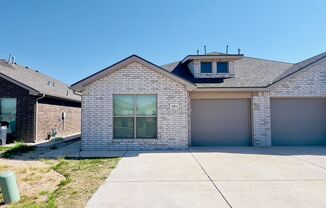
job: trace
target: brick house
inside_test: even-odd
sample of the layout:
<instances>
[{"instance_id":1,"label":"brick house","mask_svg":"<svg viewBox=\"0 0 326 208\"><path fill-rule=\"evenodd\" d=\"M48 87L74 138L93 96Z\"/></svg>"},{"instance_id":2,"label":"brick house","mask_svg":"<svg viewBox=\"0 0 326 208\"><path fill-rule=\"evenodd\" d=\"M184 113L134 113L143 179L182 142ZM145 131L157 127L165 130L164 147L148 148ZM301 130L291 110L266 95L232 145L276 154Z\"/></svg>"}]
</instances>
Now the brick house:
<instances>
[{"instance_id":1,"label":"brick house","mask_svg":"<svg viewBox=\"0 0 326 208\"><path fill-rule=\"evenodd\" d=\"M4 125L8 125L8 137L7 142L12 142L16 140L27 142L39 142L47 139L49 133L53 130L57 131L57 137L80 134L81 124L81 100L80 96L73 93L69 86L40 72L18 64L0 59L0 122ZM62 115L64 112L65 116Z\"/></svg>"},{"instance_id":2,"label":"brick house","mask_svg":"<svg viewBox=\"0 0 326 208\"><path fill-rule=\"evenodd\" d=\"M162 66L158 66L140 57L133 55L94 74L72 85L72 89L82 93L82 149L86 151L103 150L118 150L185 149L191 146L260 146L283 145L326 145L326 52L298 63L294 64L249 57L239 54L211 53L204 55L189 55L180 61Z\"/></svg>"}]
</instances>

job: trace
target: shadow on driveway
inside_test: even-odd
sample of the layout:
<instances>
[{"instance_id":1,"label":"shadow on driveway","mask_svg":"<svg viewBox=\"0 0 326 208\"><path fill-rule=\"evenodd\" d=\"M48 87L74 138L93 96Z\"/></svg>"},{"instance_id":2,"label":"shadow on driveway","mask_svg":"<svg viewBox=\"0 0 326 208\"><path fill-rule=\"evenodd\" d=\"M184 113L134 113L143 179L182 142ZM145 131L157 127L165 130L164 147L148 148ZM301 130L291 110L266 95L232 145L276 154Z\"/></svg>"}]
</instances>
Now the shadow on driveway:
<instances>
[{"instance_id":1,"label":"shadow on driveway","mask_svg":"<svg viewBox=\"0 0 326 208\"><path fill-rule=\"evenodd\" d=\"M189 152L198 153L219 153L242 154L248 154L265 155L294 156L307 155L326 156L326 146L284 146L262 147L245 147L239 146L237 147L221 146L219 147L191 147L187 150L167 150L137 151L129 151L124 157L136 157L140 154L149 154L153 153L157 154L162 153L185 153Z\"/></svg>"}]
</instances>

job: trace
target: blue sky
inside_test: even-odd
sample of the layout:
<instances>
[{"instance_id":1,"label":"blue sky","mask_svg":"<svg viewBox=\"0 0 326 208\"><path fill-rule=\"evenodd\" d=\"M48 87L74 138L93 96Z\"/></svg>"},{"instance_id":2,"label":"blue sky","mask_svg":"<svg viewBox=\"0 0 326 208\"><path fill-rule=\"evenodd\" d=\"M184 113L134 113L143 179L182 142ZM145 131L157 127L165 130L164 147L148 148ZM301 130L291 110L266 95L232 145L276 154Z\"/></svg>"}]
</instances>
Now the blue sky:
<instances>
[{"instance_id":1,"label":"blue sky","mask_svg":"<svg viewBox=\"0 0 326 208\"><path fill-rule=\"evenodd\" d=\"M111 1L107 0L31 0L27 1L19 0L0 0L1 9L0 16L1 21L0 34L0 58L7 58L9 54L15 55L18 63L37 69L69 84L73 83L132 54L136 54L158 65L172 62L181 59L188 54L195 54L198 48L202 54L205 44L208 52L215 51L224 52L228 43L230 52L236 53L237 48L241 48L243 53L248 56L291 62L297 62L322 52L326 51L326 0L278 0L268 1L256 0L236 1L202 0L198 1L156 0L128 0Z\"/></svg>"}]
</instances>

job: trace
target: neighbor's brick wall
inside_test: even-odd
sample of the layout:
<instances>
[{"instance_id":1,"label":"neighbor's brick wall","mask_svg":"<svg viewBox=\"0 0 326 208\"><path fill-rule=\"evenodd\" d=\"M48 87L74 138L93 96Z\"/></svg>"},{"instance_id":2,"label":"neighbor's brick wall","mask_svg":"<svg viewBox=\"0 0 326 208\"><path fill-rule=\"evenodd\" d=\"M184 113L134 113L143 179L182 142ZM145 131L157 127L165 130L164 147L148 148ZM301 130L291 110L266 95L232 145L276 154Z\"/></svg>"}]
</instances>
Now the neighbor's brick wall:
<instances>
[{"instance_id":1,"label":"neighbor's brick wall","mask_svg":"<svg viewBox=\"0 0 326 208\"><path fill-rule=\"evenodd\" d=\"M58 133L56 136L59 137L63 137L71 135L80 134L81 130L81 112L80 103L58 100L56 99L44 98L39 100L38 107L38 112L37 117L38 115L37 141L42 141L46 139L48 134L52 128L56 128ZM63 126L62 116L62 112L66 112L67 116L65 120Z\"/></svg>"},{"instance_id":2,"label":"neighbor's brick wall","mask_svg":"<svg viewBox=\"0 0 326 208\"><path fill-rule=\"evenodd\" d=\"M302 71L298 72L290 77L281 81L277 84L275 86L271 91L271 97L289 97L287 96L296 97L326 96L326 57L318 62L313 64L307 69L302 69Z\"/></svg>"},{"instance_id":3,"label":"neighbor's brick wall","mask_svg":"<svg viewBox=\"0 0 326 208\"><path fill-rule=\"evenodd\" d=\"M29 96L29 91L10 82L0 77L0 98L17 98L16 119L16 133L8 136L7 142L12 142L15 140L21 140L25 142L34 142L34 111L35 97L30 95Z\"/></svg>"},{"instance_id":4,"label":"neighbor's brick wall","mask_svg":"<svg viewBox=\"0 0 326 208\"><path fill-rule=\"evenodd\" d=\"M199 78L226 78L233 77L234 75L234 61L224 60L223 59L219 61L222 61L229 62L229 73L217 73L217 65L216 60L205 60L205 62L212 62L212 73L201 73L201 61L196 60L192 61L187 65L194 76L194 77Z\"/></svg>"},{"instance_id":5,"label":"neighbor's brick wall","mask_svg":"<svg viewBox=\"0 0 326 208\"><path fill-rule=\"evenodd\" d=\"M189 130L189 98L188 93L184 86L136 62L135 62L115 72L94 82L86 87L82 98L82 150L137 150L144 149L148 150L153 149L183 149L188 148ZM112 106L113 98L113 94L157 94L158 118L157 139L113 139L113 110ZM178 104L178 108L171 108L170 104Z\"/></svg>"},{"instance_id":6,"label":"neighbor's brick wall","mask_svg":"<svg viewBox=\"0 0 326 208\"><path fill-rule=\"evenodd\" d=\"M252 118L253 145L256 146L271 146L271 124L270 97L269 92L258 92L253 95L252 100L252 114L253 120Z\"/></svg>"}]
</instances>

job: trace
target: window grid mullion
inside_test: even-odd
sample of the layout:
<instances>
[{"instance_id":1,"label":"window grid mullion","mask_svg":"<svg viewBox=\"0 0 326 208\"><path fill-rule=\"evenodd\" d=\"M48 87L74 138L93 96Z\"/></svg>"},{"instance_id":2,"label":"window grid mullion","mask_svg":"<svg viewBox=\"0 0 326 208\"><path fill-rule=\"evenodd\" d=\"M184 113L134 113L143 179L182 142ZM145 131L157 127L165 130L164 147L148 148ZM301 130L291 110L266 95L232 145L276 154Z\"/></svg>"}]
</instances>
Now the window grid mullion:
<instances>
[{"instance_id":1,"label":"window grid mullion","mask_svg":"<svg viewBox=\"0 0 326 208\"><path fill-rule=\"evenodd\" d=\"M114 115L113 113L113 117L122 118L128 118L133 117L134 121L134 127L133 125L134 134L133 138L136 139L137 139L137 118L156 118L156 123L158 115L139 115L138 117L137 112L137 103L138 95L133 95L133 114L131 115ZM156 124L156 131L157 129L157 122ZM157 107L157 102L156 105Z\"/></svg>"},{"instance_id":2,"label":"window grid mullion","mask_svg":"<svg viewBox=\"0 0 326 208\"><path fill-rule=\"evenodd\" d=\"M134 139L138 138L136 136L137 131L136 133L136 116L137 104L136 95L133 96L134 104Z\"/></svg>"},{"instance_id":3,"label":"window grid mullion","mask_svg":"<svg viewBox=\"0 0 326 208\"><path fill-rule=\"evenodd\" d=\"M123 118L130 117L142 117L147 118L158 117L156 115L150 116L152 115L135 115L137 116L132 115L120 116L115 115L112 117L119 117Z\"/></svg>"}]
</instances>

